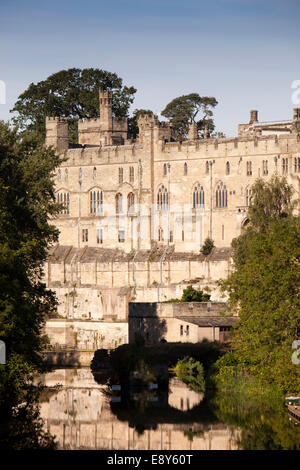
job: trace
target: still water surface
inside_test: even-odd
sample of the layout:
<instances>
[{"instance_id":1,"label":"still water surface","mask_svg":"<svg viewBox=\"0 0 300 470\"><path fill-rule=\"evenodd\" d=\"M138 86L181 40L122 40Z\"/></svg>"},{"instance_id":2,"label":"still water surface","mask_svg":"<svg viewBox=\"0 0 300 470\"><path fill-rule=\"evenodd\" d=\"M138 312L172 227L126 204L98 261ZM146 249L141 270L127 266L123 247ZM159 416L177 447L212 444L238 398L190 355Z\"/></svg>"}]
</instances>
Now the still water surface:
<instances>
[{"instance_id":1,"label":"still water surface","mask_svg":"<svg viewBox=\"0 0 300 470\"><path fill-rule=\"evenodd\" d=\"M280 421L271 416L262 417L260 412L253 423L249 423L249 429L245 429L243 418L234 410L230 409L230 405L221 402L221 409L225 407L225 412L220 414L206 397L191 390L175 377L170 377L167 390L152 389L142 390L132 390L124 395L124 390L115 390L96 381L89 367L79 369L58 369L44 376L43 383L49 388L42 394L40 402L42 417L45 423L45 429L55 436L59 449L162 450L232 450L240 448L300 448L299 426L290 420L286 409L281 410ZM269 423L269 419L275 420L275 425ZM59 388L52 388L59 383ZM221 420L224 414L226 420Z\"/></svg>"}]
</instances>

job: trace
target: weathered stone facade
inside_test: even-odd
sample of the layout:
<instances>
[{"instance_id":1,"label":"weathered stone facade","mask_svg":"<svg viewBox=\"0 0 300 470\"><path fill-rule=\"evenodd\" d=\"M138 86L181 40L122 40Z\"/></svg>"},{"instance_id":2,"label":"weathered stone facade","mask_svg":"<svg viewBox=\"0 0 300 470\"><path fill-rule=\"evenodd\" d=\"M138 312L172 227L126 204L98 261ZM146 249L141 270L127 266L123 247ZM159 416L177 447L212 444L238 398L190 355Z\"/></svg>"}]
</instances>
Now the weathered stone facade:
<instances>
[{"instance_id":1,"label":"weathered stone facade","mask_svg":"<svg viewBox=\"0 0 300 470\"><path fill-rule=\"evenodd\" d=\"M224 316L226 308L226 302L209 302L157 303L129 303L129 342L135 342L136 333L144 337L146 344L154 344L162 341L173 342L183 342L196 343L204 340L225 342L227 338L226 333L229 332L238 317Z\"/></svg>"},{"instance_id":2,"label":"weathered stone facade","mask_svg":"<svg viewBox=\"0 0 300 470\"><path fill-rule=\"evenodd\" d=\"M300 164L300 110L295 108L293 119L287 122L259 123L257 111L251 111L249 124L239 124L238 138L198 139L195 126L191 125L187 141L172 142L172 127L167 123L161 123L155 116L139 118L139 135L135 143L127 140L127 120L115 120L112 115L112 96L110 92L100 92L100 119L79 122L79 148L68 148L67 133L67 121L63 118L48 118L46 124L47 133L46 144L54 146L66 159L57 171L56 180L57 200L63 204L63 209L55 221L60 233L59 244L52 249L46 271L46 280L49 286L55 289L60 302L59 313L62 317L103 322L127 321L129 301L154 302L180 296L188 283L205 289L212 294L212 300L220 301L224 300L216 286L216 281L227 276L231 269L230 246L232 239L240 234L247 223L247 209L251 196L251 186L258 177L268 179L275 174L286 176L295 189L295 198L299 198ZM208 258L199 253L206 237L213 238L216 247ZM77 295L76 302L72 293L75 287Z\"/></svg>"}]
</instances>

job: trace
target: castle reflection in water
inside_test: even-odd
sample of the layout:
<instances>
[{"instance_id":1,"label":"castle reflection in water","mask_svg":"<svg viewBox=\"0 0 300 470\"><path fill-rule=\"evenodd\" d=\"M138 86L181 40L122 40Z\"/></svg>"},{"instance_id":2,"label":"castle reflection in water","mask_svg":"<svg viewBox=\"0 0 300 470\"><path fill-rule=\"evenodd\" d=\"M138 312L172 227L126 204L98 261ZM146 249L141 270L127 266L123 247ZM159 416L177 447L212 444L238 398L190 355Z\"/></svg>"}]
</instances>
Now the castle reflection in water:
<instances>
[{"instance_id":1,"label":"castle reflection in water","mask_svg":"<svg viewBox=\"0 0 300 470\"><path fill-rule=\"evenodd\" d=\"M59 449L160 450L228 450L237 448L238 431L227 425L218 422L215 416L203 406L203 395L194 392L176 378L170 378L168 391L161 395L158 390L154 390L147 403L132 410L123 404L120 398L112 398L107 387L97 383L88 367L79 369L58 369L44 376L42 381L48 388L40 399L41 415L45 423L45 427L51 434L56 436ZM57 389L51 388L58 384L62 385ZM138 398L136 393L133 400ZM115 397L119 393L114 391Z\"/></svg>"}]
</instances>

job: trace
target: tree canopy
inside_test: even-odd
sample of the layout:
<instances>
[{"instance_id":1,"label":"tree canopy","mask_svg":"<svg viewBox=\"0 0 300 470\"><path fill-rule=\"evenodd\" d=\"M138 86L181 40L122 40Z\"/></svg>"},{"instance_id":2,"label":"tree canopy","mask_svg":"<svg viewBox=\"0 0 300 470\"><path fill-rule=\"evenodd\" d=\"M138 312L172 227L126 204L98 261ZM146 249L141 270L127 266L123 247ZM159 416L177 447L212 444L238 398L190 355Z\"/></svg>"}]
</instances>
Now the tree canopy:
<instances>
[{"instance_id":1,"label":"tree canopy","mask_svg":"<svg viewBox=\"0 0 300 470\"><path fill-rule=\"evenodd\" d=\"M24 129L26 128L36 132L44 137L45 133L45 118L48 116L60 116L70 118L70 141L76 143L77 136L76 121L82 118L93 118L99 116L99 88L112 90L114 95L113 105L113 115L117 117L126 117L128 114L129 106L133 101L136 90L133 86L128 87L123 85L123 80L116 73L112 73L101 69L90 68L84 69L72 68L67 70L62 70L51 75L46 79L35 84L31 83L27 89L19 96L17 101L11 111L17 113L14 122Z\"/></svg>"},{"instance_id":2,"label":"tree canopy","mask_svg":"<svg viewBox=\"0 0 300 470\"><path fill-rule=\"evenodd\" d=\"M187 137L189 124L196 123L197 125L200 137L209 136L215 128L212 116L213 116L213 109L218 103L214 97L201 96L197 93L192 93L188 95L183 95L172 100L161 113L161 115L167 118L172 124L175 136L178 139L183 139ZM199 113L203 114L199 120Z\"/></svg>"},{"instance_id":3,"label":"tree canopy","mask_svg":"<svg viewBox=\"0 0 300 470\"><path fill-rule=\"evenodd\" d=\"M259 180L252 188L252 201L248 212L250 224L244 234L232 241L233 251L234 271L227 280L222 283L223 289L229 293L229 308L232 313L239 311L239 320L234 328L233 343L233 354L226 355L221 359L219 377L228 380L227 374L236 373L242 371L278 387L285 392L300 391L299 376L299 366L292 363L292 342L300 337L300 225L299 218L293 216L292 189L283 178L274 177L269 183Z\"/></svg>"},{"instance_id":4,"label":"tree canopy","mask_svg":"<svg viewBox=\"0 0 300 470\"><path fill-rule=\"evenodd\" d=\"M16 418L16 414L26 414L22 406L16 411L16 406L28 402L32 397L33 376L35 372L44 370L44 363L39 353L43 348L44 342L42 331L46 314L50 315L56 309L56 300L52 292L48 290L43 282L43 264L46 259L49 245L57 241L58 233L57 229L49 223L48 217L55 216L60 206L55 202L54 189L54 170L62 161L51 149L43 147L33 135L19 136L16 129L11 129L5 122L0 122L0 339L6 343L7 361L5 365L0 365L0 414L8 429L15 427L10 424L12 418ZM38 424L37 429L42 430ZM31 415L35 415L33 409Z\"/></svg>"}]
</instances>

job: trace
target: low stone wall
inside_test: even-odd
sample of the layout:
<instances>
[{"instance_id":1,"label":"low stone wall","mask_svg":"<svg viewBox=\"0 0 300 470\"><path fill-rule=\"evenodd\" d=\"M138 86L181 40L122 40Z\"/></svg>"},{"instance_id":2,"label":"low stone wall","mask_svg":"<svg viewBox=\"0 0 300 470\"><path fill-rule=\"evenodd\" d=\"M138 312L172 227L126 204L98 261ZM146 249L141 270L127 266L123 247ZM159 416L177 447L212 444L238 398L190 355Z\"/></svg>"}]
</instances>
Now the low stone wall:
<instances>
[{"instance_id":1,"label":"low stone wall","mask_svg":"<svg viewBox=\"0 0 300 470\"><path fill-rule=\"evenodd\" d=\"M43 352L43 356L47 363L54 366L59 367L89 367L94 356L95 351L47 351Z\"/></svg>"},{"instance_id":2,"label":"low stone wall","mask_svg":"<svg viewBox=\"0 0 300 470\"><path fill-rule=\"evenodd\" d=\"M62 320L47 320L45 328L45 334L49 337L50 343L53 347L57 347L66 346L81 350L86 350L109 349L115 348L122 344L128 343L128 322L110 322L92 321L66 320L60 319Z\"/></svg>"}]
</instances>

